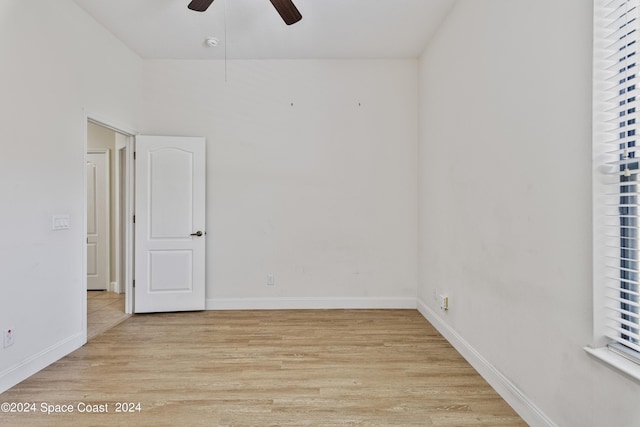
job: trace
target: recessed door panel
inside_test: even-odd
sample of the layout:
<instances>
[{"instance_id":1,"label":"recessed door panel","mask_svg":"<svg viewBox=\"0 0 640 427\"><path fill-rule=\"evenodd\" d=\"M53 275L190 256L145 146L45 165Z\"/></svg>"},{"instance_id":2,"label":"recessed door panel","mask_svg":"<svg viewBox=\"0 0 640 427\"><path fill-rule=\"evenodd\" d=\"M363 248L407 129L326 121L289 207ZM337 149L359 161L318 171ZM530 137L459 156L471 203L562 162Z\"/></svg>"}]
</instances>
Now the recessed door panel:
<instances>
[{"instance_id":1,"label":"recessed door panel","mask_svg":"<svg viewBox=\"0 0 640 427\"><path fill-rule=\"evenodd\" d=\"M189 292L193 291L193 259L191 250L174 250L170 251L150 251L148 263L149 269L148 293L167 292Z\"/></svg>"},{"instance_id":2,"label":"recessed door panel","mask_svg":"<svg viewBox=\"0 0 640 427\"><path fill-rule=\"evenodd\" d=\"M98 274L98 264L97 260L98 252L97 243L87 243L87 277L96 277Z\"/></svg>"},{"instance_id":3,"label":"recessed door panel","mask_svg":"<svg viewBox=\"0 0 640 427\"><path fill-rule=\"evenodd\" d=\"M193 227L193 188L194 166L194 154L181 149L171 148L164 148L150 151L147 160L149 164L149 227L150 239L184 239L189 236Z\"/></svg>"},{"instance_id":4,"label":"recessed door panel","mask_svg":"<svg viewBox=\"0 0 640 427\"><path fill-rule=\"evenodd\" d=\"M96 236L98 232L97 227L98 220L96 217L97 213L96 198L96 194L99 189L96 188L97 182L98 165L92 161L88 160L86 168L87 172L87 236ZM89 157L95 160L95 156L90 153Z\"/></svg>"}]
</instances>

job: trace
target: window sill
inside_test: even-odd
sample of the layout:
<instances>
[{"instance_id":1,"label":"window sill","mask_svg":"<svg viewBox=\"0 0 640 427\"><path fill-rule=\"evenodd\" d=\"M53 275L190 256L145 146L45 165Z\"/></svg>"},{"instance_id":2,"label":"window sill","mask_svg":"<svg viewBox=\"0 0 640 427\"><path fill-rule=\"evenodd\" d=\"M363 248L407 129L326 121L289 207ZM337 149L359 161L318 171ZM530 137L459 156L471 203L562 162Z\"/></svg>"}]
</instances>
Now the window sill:
<instances>
[{"instance_id":1,"label":"window sill","mask_svg":"<svg viewBox=\"0 0 640 427\"><path fill-rule=\"evenodd\" d=\"M640 364L635 363L619 355L605 347L598 348L584 347L584 349L588 354L625 375L636 382L640 383Z\"/></svg>"}]
</instances>

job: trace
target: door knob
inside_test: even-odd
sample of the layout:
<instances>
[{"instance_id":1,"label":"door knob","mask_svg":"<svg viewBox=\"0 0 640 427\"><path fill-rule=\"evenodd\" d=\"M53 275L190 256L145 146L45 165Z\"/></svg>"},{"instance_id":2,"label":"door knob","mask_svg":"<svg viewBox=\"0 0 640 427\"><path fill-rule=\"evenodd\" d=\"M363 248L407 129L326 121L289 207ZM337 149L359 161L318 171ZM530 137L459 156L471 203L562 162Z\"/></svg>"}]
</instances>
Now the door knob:
<instances>
[{"instance_id":1,"label":"door knob","mask_svg":"<svg viewBox=\"0 0 640 427\"><path fill-rule=\"evenodd\" d=\"M199 237L203 235L203 232L202 231L198 231L194 233L189 234L192 236L197 236Z\"/></svg>"}]
</instances>

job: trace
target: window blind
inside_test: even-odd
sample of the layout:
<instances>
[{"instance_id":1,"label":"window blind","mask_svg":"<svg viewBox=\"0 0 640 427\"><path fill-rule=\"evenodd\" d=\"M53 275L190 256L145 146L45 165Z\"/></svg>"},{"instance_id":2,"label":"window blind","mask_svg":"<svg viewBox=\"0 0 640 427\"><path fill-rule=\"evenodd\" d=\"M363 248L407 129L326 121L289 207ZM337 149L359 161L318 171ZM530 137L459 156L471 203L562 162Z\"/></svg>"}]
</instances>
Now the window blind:
<instances>
[{"instance_id":1,"label":"window blind","mask_svg":"<svg viewBox=\"0 0 640 427\"><path fill-rule=\"evenodd\" d=\"M608 99L605 107L610 116L606 146L608 169L604 210L606 234L606 274L604 296L606 334L614 343L613 347L622 350L625 354L640 361L640 246L639 242L640 212L639 208L640 196L640 146L638 142L638 113L640 92L638 72L640 0L612 0L607 3L607 56L606 71L608 75Z\"/></svg>"}]
</instances>

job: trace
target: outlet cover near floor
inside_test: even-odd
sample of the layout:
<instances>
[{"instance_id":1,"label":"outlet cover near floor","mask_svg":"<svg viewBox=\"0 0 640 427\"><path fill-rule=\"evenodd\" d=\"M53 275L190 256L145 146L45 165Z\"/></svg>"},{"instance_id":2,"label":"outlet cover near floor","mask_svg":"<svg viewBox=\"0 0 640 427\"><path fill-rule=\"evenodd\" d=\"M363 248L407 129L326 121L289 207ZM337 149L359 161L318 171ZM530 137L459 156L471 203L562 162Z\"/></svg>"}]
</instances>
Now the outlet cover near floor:
<instances>
[{"instance_id":1,"label":"outlet cover near floor","mask_svg":"<svg viewBox=\"0 0 640 427\"><path fill-rule=\"evenodd\" d=\"M3 347L6 348L12 346L14 343L14 333L15 333L13 329L5 329L3 332Z\"/></svg>"}]
</instances>

